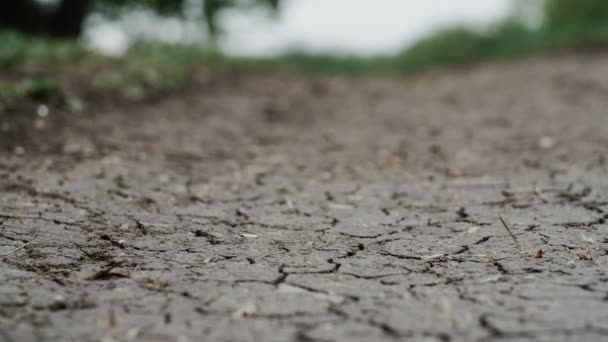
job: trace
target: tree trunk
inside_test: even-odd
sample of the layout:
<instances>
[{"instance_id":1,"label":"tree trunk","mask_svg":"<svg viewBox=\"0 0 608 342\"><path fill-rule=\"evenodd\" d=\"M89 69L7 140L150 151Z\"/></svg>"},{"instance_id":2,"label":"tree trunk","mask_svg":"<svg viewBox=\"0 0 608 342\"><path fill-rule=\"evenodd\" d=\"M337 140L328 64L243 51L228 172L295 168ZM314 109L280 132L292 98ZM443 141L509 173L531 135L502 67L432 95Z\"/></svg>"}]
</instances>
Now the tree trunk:
<instances>
[{"instance_id":1,"label":"tree trunk","mask_svg":"<svg viewBox=\"0 0 608 342\"><path fill-rule=\"evenodd\" d=\"M78 38L82 31L83 23L95 0L62 0L56 10L52 11L37 4L32 0L0 0L0 28L5 28L17 30L28 34L47 35L69 38Z\"/></svg>"},{"instance_id":2,"label":"tree trunk","mask_svg":"<svg viewBox=\"0 0 608 342\"><path fill-rule=\"evenodd\" d=\"M39 6L31 0L0 0L0 27L17 30L25 33L34 34L39 34L45 31L48 26L48 14Z\"/></svg>"},{"instance_id":3,"label":"tree trunk","mask_svg":"<svg viewBox=\"0 0 608 342\"><path fill-rule=\"evenodd\" d=\"M94 0L62 0L61 3L54 16L51 30L51 34L55 36L73 38L79 37L82 31L84 21L89 12L89 11L93 4Z\"/></svg>"}]
</instances>

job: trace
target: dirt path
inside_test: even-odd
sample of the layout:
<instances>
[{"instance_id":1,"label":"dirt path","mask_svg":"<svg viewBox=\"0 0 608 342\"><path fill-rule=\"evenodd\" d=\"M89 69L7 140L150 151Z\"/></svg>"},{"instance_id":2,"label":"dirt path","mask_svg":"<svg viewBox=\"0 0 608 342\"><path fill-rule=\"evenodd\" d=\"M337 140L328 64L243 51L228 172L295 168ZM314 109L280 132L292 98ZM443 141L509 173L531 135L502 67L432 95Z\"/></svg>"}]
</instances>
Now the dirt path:
<instances>
[{"instance_id":1,"label":"dirt path","mask_svg":"<svg viewBox=\"0 0 608 342\"><path fill-rule=\"evenodd\" d=\"M53 111L42 122L29 107L0 112L0 333L0 341L130 341L373 341L378 340L473 341L514 340L545 341L604 341L608 334L608 185L606 157L608 150L608 55L566 55L395 79L309 79L292 75L236 73L199 78L198 87L181 96L161 99L149 104L116 108L107 105L78 115ZM499 222L504 217L514 237Z\"/></svg>"}]
</instances>

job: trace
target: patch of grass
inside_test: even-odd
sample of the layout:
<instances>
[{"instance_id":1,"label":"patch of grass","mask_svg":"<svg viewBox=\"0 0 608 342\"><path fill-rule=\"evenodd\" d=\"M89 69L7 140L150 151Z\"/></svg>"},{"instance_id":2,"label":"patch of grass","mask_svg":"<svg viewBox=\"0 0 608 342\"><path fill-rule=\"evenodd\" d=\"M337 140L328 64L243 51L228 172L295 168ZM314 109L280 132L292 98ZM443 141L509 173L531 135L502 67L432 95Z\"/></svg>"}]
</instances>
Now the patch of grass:
<instances>
[{"instance_id":1,"label":"patch of grass","mask_svg":"<svg viewBox=\"0 0 608 342\"><path fill-rule=\"evenodd\" d=\"M21 34L10 31L0 31L0 67L5 68L12 68L30 65L41 67L48 67L81 59L87 56L91 58L93 54L89 53L80 45L76 42L67 40L52 40L36 37L27 37Z\"/></svg>"},{"instance_id":2,"label":"patch of grass","mask_svg":"<svg viewBox=\"0 0 608 342\"><path fill-rule=\"evenodd\" d=\"M55 95L62 94L62 89L67 89L66 82L71 81L82 84L70 85L75 91L121 98L132 101L138 101L157 93L174 91L186 84L189 76L196 65L211 63L225 57L218 53L197 47L178 45L173 46L153 44L138 45L132 48L125 56L118 58L102 56L89 51L76 42L28 36L14 32L0 31L0 70L11 73L13 82L7 82L0 79L0 101L7 102L35 97L42 98L51 94ZM70 108L82 108L81 98L67 97L62 102Z\"/></svg>"},{"instance_id":3,"label":"patch of grass","mask_svg":"<svg viewBox=\"0 0 608 342\"><path fill-rule=\"evenodd\" d=\"M128 188L125 177L121 174L117 174L114 178L113 180L116 186L120 188L124 189Z\"/></svg>"},{"instance_id":4,"label":"patch of grass","mask_svg":"<svg viewBox=\"0 0 608 342\"><path fill-rule=\"evenodd\" d=\"M41 78L26 78L16 83L0 83L0 100L9 100L9 101L28 98L30 99L47 100L57 96L61 93L60 83L56 80L52 78L43 77Z\"/></svg>"},{"instance_id":5,"label":"patch of grass","mask_svg":"<svg viewBox=\"0 0 608 342\"><path fill-rule=\"evenodd\" d=\"M146 44L133 47L124 57L112 60L113 72L109 74L107 78L102 77L98 79L100 87L127 85L127 86L161 90L163 89L170 90L178 88L187 80L191 72L197 65L210 63L216 58L224 59L222 55L202 48L182 45L172 45Z\"/></svg>"},{"instance_id":6,"label":"patch of grass","mask_svg":"<svg viewBox=\"0 0 608 342\"><path fill-rule=\"evenodd\" d=\"M536 35L530 32L516 22L507 22L487 32L479 32L463 27L454 28L440 32L416 44L396 57L397 63L407 70L424 70L437 65L450 65L467 64L488 59L515 56L537 48L540 41Z\"/></svg>"}]
</instances>

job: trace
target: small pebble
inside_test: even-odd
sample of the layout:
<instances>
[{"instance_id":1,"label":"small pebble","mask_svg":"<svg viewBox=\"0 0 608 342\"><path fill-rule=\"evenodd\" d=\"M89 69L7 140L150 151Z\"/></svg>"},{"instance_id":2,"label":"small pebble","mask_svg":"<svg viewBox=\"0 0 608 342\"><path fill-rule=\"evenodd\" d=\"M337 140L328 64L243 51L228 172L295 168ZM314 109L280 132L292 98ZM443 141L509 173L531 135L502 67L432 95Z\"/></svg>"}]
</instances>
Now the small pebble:
<instances>
[{"instance_id":1,"label":"small pebble","mask_svg":"<svg viewBox=\"0 0 608 342\"><path fill-rule=\"evenodd\" d=\"M540 148L545 149L549 149L553 147L554 147L555 143L554 139L548 136L544 136L540 138L538 144Z\"/></svg>"},{"instance_id":2,"label":"small pebble","mask_svg":"<svg viewBox=\"0 0 608 342\"><path fill-rule=\"evenodd\" d=\"M46 118L49 114L49 107L43 104L38 106L36 112L38 116L42 118Z\"/></svg>"}]
</instances>

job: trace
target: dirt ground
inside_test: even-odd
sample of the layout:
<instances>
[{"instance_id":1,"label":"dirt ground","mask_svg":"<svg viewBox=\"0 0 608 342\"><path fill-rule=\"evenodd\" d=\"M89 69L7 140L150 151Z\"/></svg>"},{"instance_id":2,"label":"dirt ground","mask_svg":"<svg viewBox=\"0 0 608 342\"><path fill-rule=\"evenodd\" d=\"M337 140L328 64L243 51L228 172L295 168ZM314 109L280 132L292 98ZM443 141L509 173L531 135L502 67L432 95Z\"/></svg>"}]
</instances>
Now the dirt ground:
<instances>
[{"instance_id":1,"label":"dirt ground","mask_svg":"<svg viewBox=\"0 0 608 342\"><path fill-rule=\"evenodd\" d=\"M193 86L182 94L154 99L152 103L116 106L106 101L77 114L51 109L46 117L37 116L35 104L0 109L0 341L497 341L605 341L608 337L608 162L608 54L568 54L386 79L299 76L274 72L199 73Z\"/></svg>"}]
</instances>

